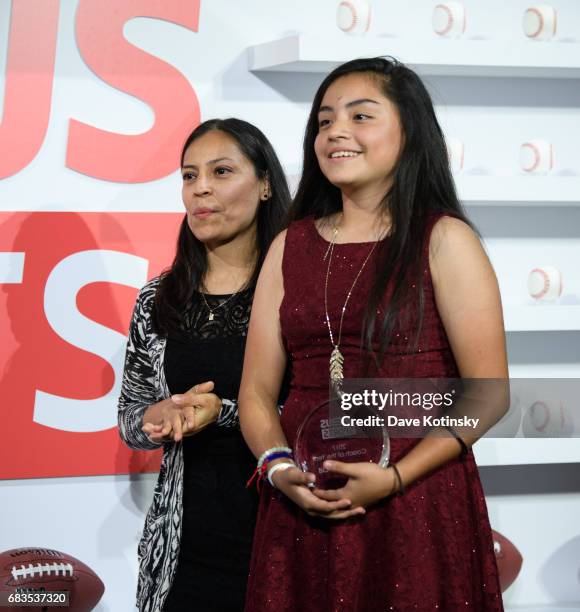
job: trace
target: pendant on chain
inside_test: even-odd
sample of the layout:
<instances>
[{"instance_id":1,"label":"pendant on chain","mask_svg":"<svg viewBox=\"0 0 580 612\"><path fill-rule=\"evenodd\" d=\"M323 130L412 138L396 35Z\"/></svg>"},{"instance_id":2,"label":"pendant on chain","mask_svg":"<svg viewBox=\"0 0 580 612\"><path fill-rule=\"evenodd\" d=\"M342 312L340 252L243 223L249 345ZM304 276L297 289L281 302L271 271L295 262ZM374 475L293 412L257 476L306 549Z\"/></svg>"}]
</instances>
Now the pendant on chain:
<instances>
[{"instance_id":1,"label":"pendant on chain","mask_svg":"<svg viewBox=\"0 0 580 612\"><path fill-rule=\"evenodd\" d=\"M324 256L323 261L328 257L328 261L325 280L324 291L324 300L326 321L331 343L333 347L329 362L330 379L333 390L340 396L342 395L344 357L340 351L339 346L341 341L344 315L351 296L358 280L378 243L377 239L368 253L353 281L342 308L336 345L335 344L328 311L328 285L331 263L336 239L338 232L338 228L336 225L334 228L332 239Z\"/></svg>"},{"instance_id":2,"label":"pendant on chain","mask_svg":"<svg viewBox=\"0 0 580 612\"><path fill-rule=\"evenodd\" d=\"M331 354L329 363L330 369L330 378L332 383L334 387L339 389L342 385L343 379L343 370L344 358L338 347L339 346L335 346Z\"/></svg>"},{"instance_id":3,"label":"pendant on chain","mask_svg":"<svg viewBox=\"0 0 580 612\"><path fill-rule=\"evenodd\" d=\"M213 321L214 320L214 316L213 312L210 311L208 319L209 321Z\"/></svg>"}]
</instances>

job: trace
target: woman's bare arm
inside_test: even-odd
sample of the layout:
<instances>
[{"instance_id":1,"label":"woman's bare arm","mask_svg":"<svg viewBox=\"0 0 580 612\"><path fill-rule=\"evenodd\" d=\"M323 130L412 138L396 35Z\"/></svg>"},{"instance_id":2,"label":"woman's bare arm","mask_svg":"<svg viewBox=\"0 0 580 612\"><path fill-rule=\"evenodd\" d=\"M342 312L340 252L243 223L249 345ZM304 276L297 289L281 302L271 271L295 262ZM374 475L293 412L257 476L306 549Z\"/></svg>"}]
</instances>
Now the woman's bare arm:
<instances>
[{"instance_id":1,"label":"woman's bare arm","mask_svg":"<svg viewBox=\"0 0 580 612\"><path fill-rule=\"evenodd\" d=\"M286 353L283 345L278 312L284 294L282 272L282 260L285 237L285 231L276 237L272 244L262 267L255 292L246 346L242 378L239 396L239 415L241 429L248 445L257 458L267 449L276 446L287 446L287 441L281 428L277 407L278 399L286 365Z\"/></svg>"},{"instance_id":2,"label":"woman's bare arm","mask_svg":"<svg viewBox=\"0 0 580 612\"><path fill-rule=\"evenodd\" d=\"M282 232L273 242L263 265L256 288L248 334L239 399L239 413L241 429L248 445L256 457L274 446L287 446L287 441L281 426L277 405L287 359L283 344L279 316L279 309L284 295L282 262L286 232ZM364 513L363 507L352 508L350 500L343 498L331 501L323 500L315 496L308 487L314 480L314 475L304 473L297 468L291 468L272 475L277 488L309 514L323 516L330 516L339 509L342 513L341 518ZM285 460L279 459L269 463L272 465Z\"/></svg>"},{"instance_id":3,"label":"woman's bare arm","mask_svg":"<svg viewBox=\"0 0 580 612\"><path fill-rule=\"evenodd\" d=\"M509 379L501 298L495 273L479 239L473 231L462 221L449 217L442 217L433 228L430 244L430 265L437 307L461 376L465 379ZM411 482L451 460L459 454L460 448L455 438L432 435L425 438L397 464L404 482ZM502 395L507 386L499 384L487 387L496 397L489 397L489 409L509 402L509 396ZM473 444L479 436L476 431L471 439L463 437L468 445Z\"/></svg>"}]
</instances>

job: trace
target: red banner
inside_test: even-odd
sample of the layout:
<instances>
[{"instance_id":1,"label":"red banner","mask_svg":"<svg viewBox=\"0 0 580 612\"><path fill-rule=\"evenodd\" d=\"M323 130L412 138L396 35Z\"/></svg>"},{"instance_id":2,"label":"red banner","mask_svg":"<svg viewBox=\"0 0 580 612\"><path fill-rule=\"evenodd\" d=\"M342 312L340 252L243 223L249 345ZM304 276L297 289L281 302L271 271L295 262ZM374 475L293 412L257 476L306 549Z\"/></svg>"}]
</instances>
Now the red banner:
<instances>
[{"instance_id":1,"label":"red banner","mask_svg":"<svg viewBox=\"0 0 580 612\"><path fill-rule=\"evenodd\" d=\"M126 337L138 288L170 264L173 257L178 228L183 214L173 213L0 213L0 351L2 419L3 431L0 455L0 478L23 478L112 474L157 470L160 452L131 452L120 440L116 426L116 402L120 386Z\"/></svg>"}]
</instances>

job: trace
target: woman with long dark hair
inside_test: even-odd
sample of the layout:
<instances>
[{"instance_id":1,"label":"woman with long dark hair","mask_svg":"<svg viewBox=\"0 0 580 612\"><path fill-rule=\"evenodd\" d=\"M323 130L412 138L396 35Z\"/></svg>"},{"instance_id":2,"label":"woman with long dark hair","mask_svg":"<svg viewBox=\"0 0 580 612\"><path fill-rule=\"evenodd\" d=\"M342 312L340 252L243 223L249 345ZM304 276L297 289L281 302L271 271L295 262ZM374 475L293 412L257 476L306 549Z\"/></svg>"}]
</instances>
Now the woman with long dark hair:
<instances>
[{"instance_id":1,"label":"woman with long dark hair","mask_svg":"<svg viewBox=\"0 0 580 612\"><path fill-rule=\"evenodd\" d=\"M390 464L386 469L374 463L326 461L323 468L348 480L337 490L315 489L315 475L297 469L292 456L298 429L313 407L328 399L329 379L372 377L394 379L507 378L507 362L500 296L495 275L478 237L466 217L456 195L442 133L429 95L417 74L393 59L358 59L336 68L320 85L306 127L303 172L291 213L292 223L272 244L258 281L248 337L240 396L240 416L243 434L271 485L263 485L245 609L249 612L292 610L317 611L438 610L502 610L502 600L484 496L471 448L477 432L435 429L423 438L392 438ZM293 376L289 395L279 418L275 403L286 363L291 358Z\"/></svg>"},{"instance_id":2,"label":"woman with long dark hair","mask_svg":"<svg viewBox=\"0 0 580 612\"><path fill-rule=\"evenodd\" d=\"M257 501L254 493L244 487L253 459L239 431L237 401L247 329L256 279L272 239L280 231L290 198L284 174L273 148L259 129L244 121L234 118L202 122L187 138L181 155L182 197L186 212L179 233L175 258L171 267L140 290L131 324L119 408L119 434L132 449L163 449L162 466L139 546L139 577L137 604L140 610L154 611L201 610L240 610L243 605Z\"/></svg>"}]
</instances>

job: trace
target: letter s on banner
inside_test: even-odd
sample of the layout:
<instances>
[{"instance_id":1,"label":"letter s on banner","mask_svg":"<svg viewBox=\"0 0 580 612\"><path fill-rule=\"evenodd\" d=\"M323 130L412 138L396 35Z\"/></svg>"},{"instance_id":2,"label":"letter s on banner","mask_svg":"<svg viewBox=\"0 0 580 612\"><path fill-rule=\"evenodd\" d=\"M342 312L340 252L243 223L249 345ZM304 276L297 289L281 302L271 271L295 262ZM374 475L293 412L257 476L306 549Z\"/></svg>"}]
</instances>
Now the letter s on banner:
<instances>
[{"instance_id":1,"label":"letter s on banner","mask_svg":"<svg viewBox=\"0 0 580 612\"><path fill-rule=\"evenodd\" d=\"M131 254L108 250L88 250L72 254L61 261L51 272L46 283L44 297L44 309L49 324L62 339L77 347L97 355L110 363L115 373L115 381L111 390L105 395L99 398L87 400L65 398L36 390L33 420L41 425L70 432L94 432L109 429L116 426L116 412L110 408L115 405L120 389L126 338L119 333L87 318L78 309L76 303L77 294L82 287L95 282L111 282L139 288L147 281L148 260Z\"/></svg>"},{"instance_id":2,"label":"letter s on banner","mask_svg":"<svg viewBox=\"0 0 580 612\"><path fill-rule=\"evenodd\" d=\"M124 37L123 28L128 21L137 17L148 17L171 22L196 32L199 24L200 0L80 0L76 16L76 35L78 48L84 61L98 77L119 90L126 92L147 103L155 114L155 123L151 129L141 134L119 134L100 129L75 120L70 121L66 160L67 167L80 173L106 181L132 183L153 181L169 175L179 167L179 153L184 136L199 123L200 115L198 99L189 81L173 66L129 43Z\"/></svg>"}]
</instances>

